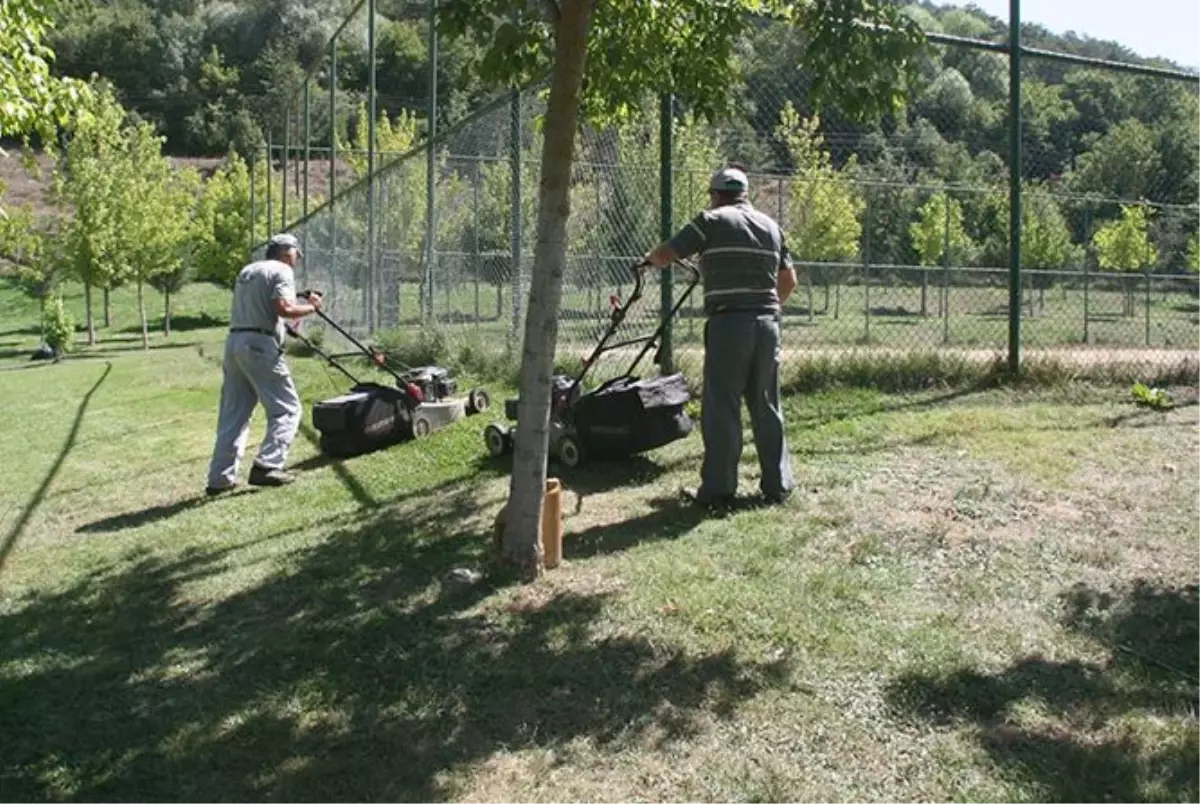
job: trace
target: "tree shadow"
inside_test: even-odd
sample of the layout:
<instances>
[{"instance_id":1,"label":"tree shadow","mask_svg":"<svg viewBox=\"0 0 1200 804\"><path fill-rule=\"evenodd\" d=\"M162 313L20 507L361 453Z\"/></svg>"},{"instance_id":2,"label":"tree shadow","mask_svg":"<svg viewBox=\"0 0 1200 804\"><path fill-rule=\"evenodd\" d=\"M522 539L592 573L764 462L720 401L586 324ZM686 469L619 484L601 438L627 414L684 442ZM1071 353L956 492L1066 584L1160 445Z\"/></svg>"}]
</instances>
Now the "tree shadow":
<instances>
[{"instance_id":1,"label":"tree shadow","mask_svg":"<svg viewBox=\"0 0 1200 804\"><path fill-rule=\"evenodd\" d=\"M84 395L79 404L72 425L56 459L32 497L25 505L21 515L0 544L0 571L7 559L27 525L45 497L48 490L74 446L86 412L92 398L112 371L112 363L107 363L104 371L89 390Z\"/></svg>"},{"instance_id":2,"label":"tree shadow","mask_svg":"<svg viewBox=\"0 0 1200 804\"><path fill-rule=\"evenodd\" d=\"M229 323L228 316L215 316L207 312L195 314L171 315L171 333L228 327ZM147 325L151 333L162 334L164 320L160 317L148 317ZM122 333L132 333L140 336L142 329L140 323L120 328L118 331Z\"/></svg>"},{"instance_id":3,"label":"tree shadow","mask_svg":"<svg viewBox=\"0 0 1200 804\"><path fill-rule=\"evenodd\" d=\"M1171 411L1200 405L1200 399L1193 397L1160 409L1148 407L1137 407L1127 412L1108 417L1104 420L1107 426L1114 428L1128 425L1133 427L1146 426L1161 426L1163 415ZM1187 426L1194 426L1194 422L1187 422Z\"/></svg>"},{"instance_id":4,"label":"tree shadow","mask_svg":"<svg viewBox=\"0 0 1200 804\"><path fill-rule=\"evenodd\" d=\"M653 459L643 453L630 456L589 458L587 462L571 470L552 460L548 463L547 476L560 479L565 489L584 497L630 487L641 487L654 482L671 471L686 459L678 458L666 461ZM510 453L497 457L484 454L475 460L475 470L500 475L511 475L514 457Z\"/></svg>"},{"instance_id":5,"label":"tree shadow","mask_svg":"<svg viewBox=\"0 0 1200 804\"><path fill-rule=\"evenodd\" d=\"M513 589L514 604L502 608L490 599L500 588L488 580L470 586L444 580L449 570L481 560L489 541L472 520L480 512L474 483L461 483L425 492L429 505L365 512L315 546L293 553L282 570L244 588L222 575L243 570L254 554L247 546L185 553L173 559L146 556L95 572L62 591L26 596L0 618L4 664L22 672L0 674L0 730L8 737L0 762L0 799L131 799L443 800L460 796L452 774L500 752L557 748L583 739L591 750L617 750L687 738L704 718L732 716L741 703L770 686L785 683L787 665L742 661L730 652L696 656L594 623L605 610L606 594L555 593L540 585ZM201 580L225 590L217 601L188 589Z\"/></svg>"},{"instance_id":6,"label":"tree shadow","mask_svg":"<svg viewBox=\"0 0 1200 804\"><path fill-rule=\"evenodd\" d=\"M652 511L639 517L568 533L563 544L563 553L566 558L577 559L619 552L649 541L672 540L682 537L709 518L731 515L735 509L708 511L680 499L664 497L650 500Z\"/></svg>"},{"instance_id":7,"label":"tree shadow","mask_svg":"<svg viewBox=\"0 0 1200 804\"><path fill-rule=\"evenodd\" d=\"M913 411L930 409L987 391L991 387L988 383L978 382L928 396L900 400L886 398L847 402L843 400L805 416L788 416L785 421L787 425L819 426L834 422L863 417L905 411ZM797 393L796 389L786 388L785 393Z\"/></svg>"},{"instance_id":8,"label":"tree shadow","mask_svg":"<svg viewBox=\"0 0 1200 804\"><path fill-rule=\"evenodd\" d=\"M115 533L124 530L134 529L171 518L187 511L249 493L255 493L259 490L251 486L245 489L238 489L227 494L211 498L202 493L198 496L186 498L136 511L119 514L85 524L76 529L77 534Z\"/></svg>"},{"instance_id":9,"label":"tree shadow","mask_svg":"<svg viewBox=\"0 0 1200 804\"><path fill-rule=\"evenodd\" d=\"M20 336L40 336L42 331L39 325L30 325L22 327L15 327L0 331L0 336L7 336L11 335Z\"/></svg>"},{"instance_id":10,"label":"tree shadow","mask_svg":"<svg viewBox=\"0 0 1200 804\"><path fill-rule=\"evenodd\" d=\"M63 359L73 361L82 360L105 359L139 353L150 353L161 350L186 349L193 349L198 345L194 342L189 342L178 340L166 342L152 342L149 349L143 349L140 339L122 341L111 339L100 343L94 347L81 347L85 350L68 353Z\"/></svg>"},{"instance_id":11,"label":"tree shadow","mask_svg":"<svg viewBox=\"0 0 1200 804\"><path fill-rule=\"evenodd\" d=\"M1076 801L1195 800L1200 792L1200 772L1196 763L1200 747L1194 727L1176 742L1143 735L1126 725L1129 715L1170 716L1197 712L1198 587L1163 587L1141 581L1118 593L1096 590L1080 583L1061 596L1064 627L1096 638L1111 651L1105 662L1057 661L1038 656L1023 657L995 674L964 669L948 674L911 673L890 684L887 694L890 705L903 718L916 718L941 726L974 724L978 741L1001 767L1015 771L1045 801ZM1069 725L1022 725L1012 708L1023 704Z\"/></svg>"}]
</instances>

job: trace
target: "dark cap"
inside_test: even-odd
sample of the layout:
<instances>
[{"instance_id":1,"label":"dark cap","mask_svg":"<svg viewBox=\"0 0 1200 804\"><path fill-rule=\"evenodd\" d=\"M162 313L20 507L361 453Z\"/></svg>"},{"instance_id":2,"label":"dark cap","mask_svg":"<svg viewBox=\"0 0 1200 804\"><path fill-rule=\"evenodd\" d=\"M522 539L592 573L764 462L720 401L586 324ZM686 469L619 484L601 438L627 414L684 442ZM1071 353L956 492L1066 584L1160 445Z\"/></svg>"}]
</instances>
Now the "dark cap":
<instances>
[{"instance_id":1,"label":"dark cap","mask_svg":"<svg viewBox=\"0 0 1200 804\"><path fill-rule=\"evenodd\" d=\"M736 168L723 168L712 175L710 182L710 190L733 194L747 192L749 187L748 178L744 172Z\"/></svg>"},{"instance_id":2,"label":"dark cap","mask_svg":"<svg viewBox=\"0 0 1200 804\"><path fill-rule=\"evenodd\" d=\"M300 256L303 256L299 241L294 235L285 232L277 234L271 237L266 245L269 250L273 250L295 249Z\"/></svg>"}]
</instances>

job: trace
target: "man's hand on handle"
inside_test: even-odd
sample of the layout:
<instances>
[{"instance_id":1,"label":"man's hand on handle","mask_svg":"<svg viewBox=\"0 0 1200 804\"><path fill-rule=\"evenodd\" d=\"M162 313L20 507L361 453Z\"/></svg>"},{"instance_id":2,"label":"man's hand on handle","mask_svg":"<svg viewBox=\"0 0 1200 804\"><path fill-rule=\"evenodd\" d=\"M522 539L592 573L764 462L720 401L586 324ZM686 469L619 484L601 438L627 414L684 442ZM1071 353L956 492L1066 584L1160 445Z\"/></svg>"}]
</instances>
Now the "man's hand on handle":
<instances>
[{"instance_id":1,"label":"man's hand on handle","mask_svg":"<svg viewBox=\"0 0 1200 804\"><path fill-rule=\"evenodd\" d=\"M294 319L302 318L323 309L321 294L316 291L306 290L296 295L296 302L290 302L283 298L275 300L275 308L278 315L283 318Z\"/></svg>"}]
</instances>

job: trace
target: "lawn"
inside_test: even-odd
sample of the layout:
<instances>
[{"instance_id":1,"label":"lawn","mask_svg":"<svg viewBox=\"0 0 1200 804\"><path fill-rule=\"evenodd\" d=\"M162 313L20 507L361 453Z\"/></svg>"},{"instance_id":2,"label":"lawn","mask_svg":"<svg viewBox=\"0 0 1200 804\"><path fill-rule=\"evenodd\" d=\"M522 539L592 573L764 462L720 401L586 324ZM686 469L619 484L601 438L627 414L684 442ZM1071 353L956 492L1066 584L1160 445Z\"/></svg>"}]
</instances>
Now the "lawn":
<instances>
[{"instance_id":1,"label":"lawn","mask_svg":"<svg viewBox=\"0 0 1200 804\"><path fill-rule=\"evenodd\" d=\"M1007 344L1009 334L1007 276L1002 272L969 274L974 285L957 284L946 289L944 306L940 272L933 271L923 295L918 279L876 278L868 289L856 283L827 292L823 285L814 286L811 301L803 284L790 298L784 316L785 348L796 352L814 350L836 353L865 348L917 350L948 348L1001 351ZM1195 353L1200 331L1194 279L1154 277L1149 289L1137 276L1129 277L1129 295L1107 282L1092 281L1086 294L1077 274L1063 274L1074 284L1026 290L1021 340L1026 349L1062 351L1092 350L1095 354L1149 349L1178 360ZM436 277L432 309L446 338L453 344L484 341L503 344L512 330L511 287L472 282L471 276L454 277L457 285ZM560 338L582 349L596 340L606 321L610 293L627 299L631 285L580 289L567 285L559 324ZM307 283L332 291L328 299L332 313L345 322L361 326L366 319L363 290L346 286L345 279L319 264L311 268ZM408 280L396 292L401 302L380 317L387 327L399 322L415 332L420 320L420 284ZM675 339L678 344L699 343L702 337L701 294L697 289L675 324ZM645 301L631 311L631 323L649 332L660 305L658 285L646 288ZM678 276L676 295L684 290L683 277Z\"/></svg>"},{"instance_id":2,"label":"lawn","mask_svg":"<svg viewBox=\"0 0 1200 804\"><path fill-rule=\"evenodd\" d=\"M1160 412L1131 405L1128 387L939 388L904 396L844 388L788 397L786 415L801 488L787 506L706 517L680 504L676 491L698 471L699 435L623 464L595 465L566 478L566 563L533 585L456 582L454 568L486 569L492 519L506 498L506 467L483 458L482 419L466 419L426 440L340 463L318 457L307 425L292 454L301 479L287 489L247 490L209 501L202 495L219 385L220 321L227 303L221 294L193 287L178 305L198 323L141 352L136 333L101 331L102 344L55 365L29 363L20 355L37 341L32 308L0 289L0 445L6 457L0 505L0 800L1015 800L1193 800L1200 798L1197 703L1198 389L1174 387L1175 409ZM346 384L312 359L292 359L306 402L338 394ZM124 290L113 297L118 330L135 323ZM754 491L758 470L749 451L742 466L743 491Z\"/></svg>"}]
</instances>

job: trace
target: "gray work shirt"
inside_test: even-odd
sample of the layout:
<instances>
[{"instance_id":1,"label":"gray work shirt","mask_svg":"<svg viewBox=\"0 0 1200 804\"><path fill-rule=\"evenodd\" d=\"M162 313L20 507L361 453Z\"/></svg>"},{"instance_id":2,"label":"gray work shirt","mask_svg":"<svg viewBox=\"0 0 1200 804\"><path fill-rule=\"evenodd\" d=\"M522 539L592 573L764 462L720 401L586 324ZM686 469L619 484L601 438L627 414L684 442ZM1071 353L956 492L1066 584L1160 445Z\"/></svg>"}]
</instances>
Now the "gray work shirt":
<instances>
[{"instance_id":1,"label":"gray work shirt","mask_svg":"<svg viewBox=\"0 0 1200 804\"><path fill-rule=\"evenodd\" d=\"M234 289L230 323L230 329L247 328L274 332L277 340L282 343L285 335L284 322L276 313L275 300L284 299L291 303L295 302L295 290L293 269L285 263L275 260L262 260L247 265L239 272Z\"/></svg>"},{"instance_id":2,"label":"gray work shirt","mask_svg":"<svg viewBox=\"0 0 1200 804\"><path fill-rule=\"evenodd\" d=\"M772 218L756 209L746 200L700 212L668 242L681 259L699 253L704 292L705 315L739 311L758 313L781 312L777 290L778 272L792 268L792 263L782 230Z\"/></svg>"}]
</instances>

